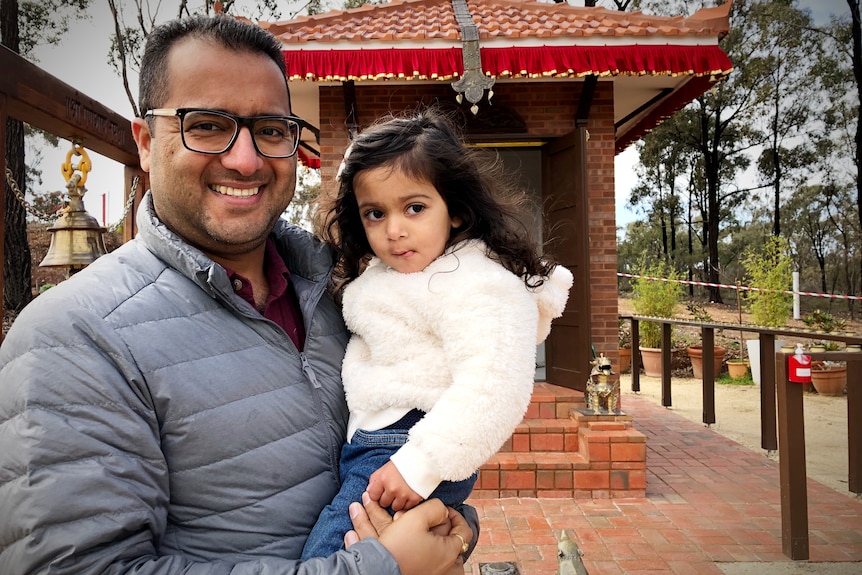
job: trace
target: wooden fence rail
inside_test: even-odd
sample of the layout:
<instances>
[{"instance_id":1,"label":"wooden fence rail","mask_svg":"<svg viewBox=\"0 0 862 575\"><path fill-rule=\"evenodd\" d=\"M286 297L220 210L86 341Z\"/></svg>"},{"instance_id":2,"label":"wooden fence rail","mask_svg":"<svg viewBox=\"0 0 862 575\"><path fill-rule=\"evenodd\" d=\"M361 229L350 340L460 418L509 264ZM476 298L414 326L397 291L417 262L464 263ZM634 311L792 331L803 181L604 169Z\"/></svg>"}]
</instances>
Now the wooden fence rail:
<instances>
[{"instance_id":1,"label":"wooden fence rail","mask_svg":"<svg viewBox=\"0 0 862 575\"><path fill-rule=\"evenodd\" d=\"M853 334L822 333L805 330L781 329L735 324L710 323L632 315L621 315L620 319L631 321L632 345L632 391L640 391L640 359L635 351L639 346L639 322L646 321L661 323L662 330L662 406L672 406L671 365L671 325L701 326L703 340L703 423L715 423L714 367L713 358L714 330L718 329L757 333L760 340L761 447L779 453L782 535L783 554L794 560L807 560L809 556L806 467L802 385L787 380L787 361L791 354L775 351L775 337L780 336L801 339L818 339L843 342L847 344L862 344L862 336ZM847 365L848 457L849 463L848 490L862 496L862 354L851 352L820 352L809 354L813 360L845 361Z\"/></svg>"}]
</instances>

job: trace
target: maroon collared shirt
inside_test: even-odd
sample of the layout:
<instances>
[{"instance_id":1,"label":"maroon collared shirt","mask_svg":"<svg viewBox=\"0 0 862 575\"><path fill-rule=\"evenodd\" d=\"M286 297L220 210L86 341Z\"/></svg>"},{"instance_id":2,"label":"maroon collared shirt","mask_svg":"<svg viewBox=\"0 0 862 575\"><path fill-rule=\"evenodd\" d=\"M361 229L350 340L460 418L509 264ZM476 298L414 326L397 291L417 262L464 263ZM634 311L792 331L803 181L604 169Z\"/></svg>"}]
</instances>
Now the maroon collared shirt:
<instances>
[{"instance_id":1,"label":"maroon collared shirt","mask_svg":"<svg viewBox=\"0 0 862 575\"><path fill-rule=\"evenodd\" d=\"M298 350L302 350L305 337L305 331L297 297L290 282L290 274L272 239L268 238L266 244L264 268L269 286L270 292L263 310L257 307L255 302L252 284L248 279L233 271L226 268L227 273L236 294L260 311L264 317L274 322L284 330L296 346Z\"/></svg>"}]
</instances>

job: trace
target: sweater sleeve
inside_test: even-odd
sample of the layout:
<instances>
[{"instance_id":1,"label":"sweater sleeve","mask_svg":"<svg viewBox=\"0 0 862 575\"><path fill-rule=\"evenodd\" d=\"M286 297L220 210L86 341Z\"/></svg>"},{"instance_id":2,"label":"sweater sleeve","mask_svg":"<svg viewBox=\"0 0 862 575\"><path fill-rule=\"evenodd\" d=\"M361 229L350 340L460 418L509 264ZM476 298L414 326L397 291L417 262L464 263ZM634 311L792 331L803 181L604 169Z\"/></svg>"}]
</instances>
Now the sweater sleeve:
<instances>
[{"instance_id":1,"label":"sweater sleeve","mask_svg":"<svg viewBox=\"0 0 862 575\"><path fill-rule=\"evenodd\" d=\"M452 375L452 382L421 421L412 428L408 442L391 459L415 490L425 497L440 480L460 480L469 476L501 447L523 417L533 391L538 313L536 301L520 279L482 255L462 262L461 273L441 274L432 280L433 292L440 295L440 304L422 306L421 310L443 348L443 355Z\"/></svg>"}]
</instances>

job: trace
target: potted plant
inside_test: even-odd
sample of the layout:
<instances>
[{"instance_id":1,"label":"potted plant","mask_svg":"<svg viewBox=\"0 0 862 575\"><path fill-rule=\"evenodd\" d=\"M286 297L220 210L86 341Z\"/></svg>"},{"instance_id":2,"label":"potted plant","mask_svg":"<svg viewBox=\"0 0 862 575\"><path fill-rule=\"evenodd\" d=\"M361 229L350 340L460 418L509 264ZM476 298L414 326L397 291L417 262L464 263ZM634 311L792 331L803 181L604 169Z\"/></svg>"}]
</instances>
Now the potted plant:
<instances>
[{"instance_id":1,"label":"potted plant","mask_svg":"<svg viewBox=\"0 0 862 575\"><path fill-rule=\"evenodd\" d=\"M836 318L827 312L817 309L802 319L807 326L818 331L829 333L830 332L836 332L842 330L846 327L846 320L840 318Z\"/></svg>"},{"instance_id":2,"label":"potted plant","mask_svg":"<svg viewBox=\"0 0 862 575\"><path fill-rule=\"evenodd\" d=\"M770 236L760 250L749 248L743 255L741 262L746 269L746 283L757 290L746 292L752 320L755 324L771 327L783 327L792 315L792 296L789 292L792 288L792 260L790 253L789 244L784 237ZM753 380L760 385L760 339L752 339L746 341ZM776 350L780 349L783 340L775 340Z\"/></svg>"},{"instance_id":3,"label":"potted plant","mask_svg":"<svg viewBox=\"0 0 862 575\"><path fill-rule=\"evenodd\" d=\"M749 367L749 363L748 359L738 358L736 359L730 359L726 361L729 376L733 379L739 379L744 377L748 371Z\"/></svg>"},{"instance_id":4,"label":"potted plant","mask_svg":"<svg viewBox=\"0 0 862 575\"><path fill-rule=\"evenodd\" d=\"M694 377L698 379L703 379L703 349L702 345L692 345L687 347L687 352L691 362ZM701 303L693 302L686 306L694 321L708 323L712 322L712 318ZM723 361L727 350L723 346L714 345L713 349L714 367L714 375L718 375L721 371Z\"/></svg>"},{"instance_id":5,"label":"potted plant","mask_svg":"<svg viewBox=\"0 0 862 575\"><path fill-rule=\"evenodd\" d=\"M633 307L637 314L642 316L672 318L683 295L682 285L676 280L682 279L669 263L659 260L649 264L644 259L640 263L636 272L637 277L632 280L633 298ZM661 377L661 357L662 327L660 323L645 321L639 325L640 344L639 348L645 373L649 376Z\"/></svg>"},{"instance_id":6,"label":"potted plant","mask_svg":"<svg viewBox=\"0 0 862 575\"><path fill-rule=\"evenodd\" d=\"M817 393L824 396L843 396L847 382L847 369L845 361L813 361L811 368L811 383ZM827 352L840 350L840 343L833 341L822 340L811 345L809 349Z\"/></svg>"}]
</instances>

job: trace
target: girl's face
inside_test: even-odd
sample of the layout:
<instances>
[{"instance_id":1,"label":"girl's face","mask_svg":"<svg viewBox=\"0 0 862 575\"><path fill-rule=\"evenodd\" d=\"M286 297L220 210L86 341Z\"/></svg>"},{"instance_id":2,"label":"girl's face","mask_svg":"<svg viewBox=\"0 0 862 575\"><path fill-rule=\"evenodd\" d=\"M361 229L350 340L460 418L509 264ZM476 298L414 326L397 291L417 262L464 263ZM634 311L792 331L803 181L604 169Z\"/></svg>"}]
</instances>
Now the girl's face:
<instances>
[{"instance_id":1,"label":"girl's face","mask_svg":"<svg viewBox=\"0 0 862 575\"><path fill-rule=\"evenodd\" d=\"M369 243L375 255L390 267L401 273L411 273L421 271L444 252L449 240L451 229L460 225L460 220L450 217L446 202L429 181L414 179L397 170L384 166L363 171L355 177L353 186L363 226Z\"/></svg>"}]
</instances>

